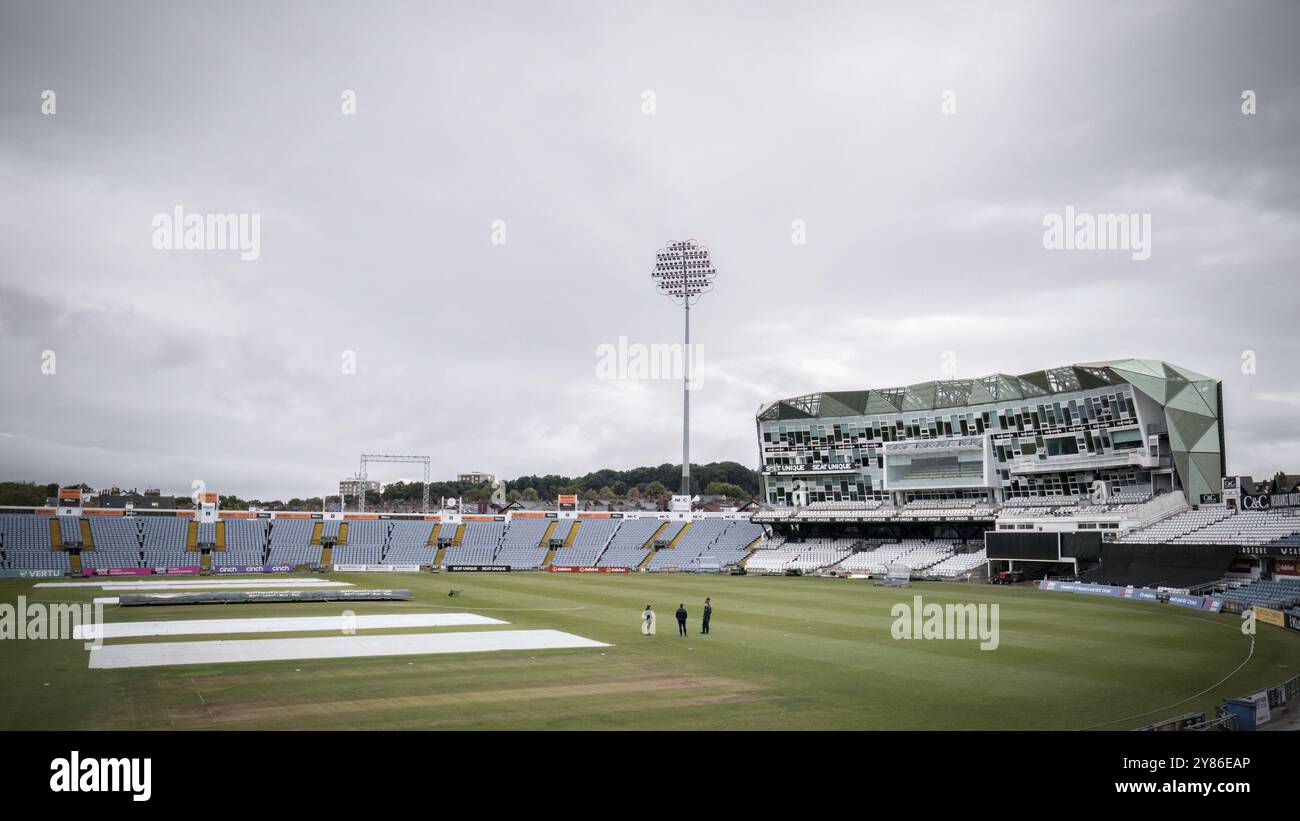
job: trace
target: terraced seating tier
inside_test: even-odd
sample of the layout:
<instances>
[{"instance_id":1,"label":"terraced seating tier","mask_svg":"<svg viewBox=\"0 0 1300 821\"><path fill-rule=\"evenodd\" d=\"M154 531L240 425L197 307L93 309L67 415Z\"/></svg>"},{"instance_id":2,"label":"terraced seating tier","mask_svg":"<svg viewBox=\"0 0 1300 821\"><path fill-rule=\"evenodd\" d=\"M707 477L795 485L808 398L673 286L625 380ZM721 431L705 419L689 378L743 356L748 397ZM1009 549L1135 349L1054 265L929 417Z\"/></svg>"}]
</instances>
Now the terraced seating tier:
<instances>
[{"instance_id":1,"label":"terraced seating tier","mask_svg":"<svg viewBox=\"0 0 1300 821\"><path fill-rule=\"evenodd\" d=\"M925 570L925 575L943 578L958 578L976 571L988 563L984 547L977 551L969 553L956 553L946 558Z\"/></svg>"},{"instance_id":2,"label":"terraced seating tier","mask_svg":"<svg viewBox=\"0 0 1300 821\"><path fill-rule=\"evenodd\" d=\"M763 573L781 573L788 569L796 569L806 572L836 565L850 555L859 541L855 539L811 538L801 542L790 542L782 536L760 543L745 565L748 571Z\"/></svg>"},{"instance_id":3,"label":"terraced seating tier","mask_svg":"<svg viewBox=\"0 0 1300 821\"><path fill-rule=\"evenodd\" d=\"M1226 600L1244 605L1250 605L1283 610L1300 604L1300 580L1262 580L1226 590L1219 595Z\"/></svg>"},{"instance_id":4,"label":"terraced seating tier","mask_svg":"<svg viewBox=\"0 0 1300 821\"><path fill-rule=\"evenodd\" d=\"M577 521L571 520L565 532L566 540L572 537L572 543L556 551L552 564L561 567L581 567L594 565L606 548L622 520L616 519L585 519ZM572 535L571 528L578 527L577 533ZM564 519L557 526L557 530L564 525Z\"/></svg>"},{"instance_id":5,"label":"terraced seating tier","mask_svg":"<svg viewBox=\"0 0 1300 821\"><path fill-rule=\"evenodd\" d=\"M665 521L654 518L639 518L622 521L606 549L597 562L598 566L607 566L638 567L646 557L649 549L644 546L660 528L665 525ZM579 532L579 538L588 523L583 522Z\"/></svg>"},{"instance_id":6,"label":"terraced seating tier","mask_svg":"<svg viewBox=\"0 0 1300 821\"><path fill-rule=\"evenodd\" d=\"M550 526L550 520L543 518L513 519L503 534L500 547L493 561L494 564L509 566L513 569L532 569L540 567L549 549L541 545L542 538Z\"/></svg>"},{"instance_id":7,"label":"terraced seating tier","mask_svg":"<svg viewBox=\"0 0 1300 821\"><path fill-rule=\"evenodd\" d=\"M837 569L846 571L876 575L883 575L893 564L901 564L907 566L914 572L923 571L945 560L955 552L956 547L954 542L939 540L906 539L895 543L884 543L874 550L858 552L841 563Z\"/></svg>"}]
</instances>

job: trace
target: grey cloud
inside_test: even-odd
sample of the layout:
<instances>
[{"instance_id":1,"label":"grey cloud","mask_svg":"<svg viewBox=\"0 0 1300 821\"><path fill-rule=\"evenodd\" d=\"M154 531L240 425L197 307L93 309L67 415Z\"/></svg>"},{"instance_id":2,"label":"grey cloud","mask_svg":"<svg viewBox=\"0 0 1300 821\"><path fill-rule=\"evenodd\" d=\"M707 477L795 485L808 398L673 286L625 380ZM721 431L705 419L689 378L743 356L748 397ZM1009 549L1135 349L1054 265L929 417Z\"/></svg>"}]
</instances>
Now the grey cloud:
<instances>
[{"instance_id":1,"label":"grey cloud","mask_svg":"<svg viewBox=\"0 0 1300 821\"><path fill-rule=\"evenodd\" d=\"M210 6L49 2L0 8L0 372L0 464L4 478L154 484L179 491L199 477L215 488L264 497L327 492L366 449L432 453L439 476L474 467L504 474L570 472L679 459L679 390L670 382L620 386L595 379L595 346L613 341L675 342L681 314L650 289L652 255L668 240L692 236L712 247L721 278L693 315L693 337L705 345L709 380L692 398L695 457L755 461L753 413L762 401L818 390L890 385L938 377L940 352L955 350L962 376L1122 356L1158 357L1224 378L1230 470L1262 474L1300 464L1292 404L1258 397L1296 395L1296 230L1300 191L1300 62L1293 40L1300 14L1294 3L1102 5L1090 3L773 4L590 4L544 3ZM149 246L149 219L181 203L190 210L262 214L262 258L253 264L219 252L158 252ZM1138 264L1123 253L1043 251L1041 218L1070 204L1082 210L1152 213L1153 258ZM59 351L59 375L40 375L39 352ZM57 90L59 114L40 116L39 93ZM1241 116L1239 93L1258 91L1259 114ZM358 115L338 113L343 89L358 92ZM1240 374L1241 350L1259 353L1258 374ZM794 219L807 221L808 245L789 242ZM940 93L955 91L959 113L941 116ZM507 221L507 245L488 242L495 219ZM357 375L340 374L342 351L356 352ZM656 92L657 114L641 115L641 93Z\"/></svg>"}]
</instances>

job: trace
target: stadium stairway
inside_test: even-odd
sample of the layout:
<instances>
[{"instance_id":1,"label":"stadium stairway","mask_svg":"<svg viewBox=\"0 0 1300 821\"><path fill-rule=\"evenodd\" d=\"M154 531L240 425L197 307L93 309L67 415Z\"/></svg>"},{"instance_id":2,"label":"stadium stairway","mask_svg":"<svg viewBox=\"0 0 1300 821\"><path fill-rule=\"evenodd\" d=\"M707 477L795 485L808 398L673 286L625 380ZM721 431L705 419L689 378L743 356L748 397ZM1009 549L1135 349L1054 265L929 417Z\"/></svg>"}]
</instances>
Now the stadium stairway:
<instances>
[{"instance_id":1,"label":"stadium stairway","mask_svg":"<svg viewBox=\"0 0 1300 821\"><path fill-rule=\"evenodd\" d=\"M200 553L200 569L204 572L210 572L212 567L212 557L210 551Z\"/></svg>"},{"instance_id":2,"label":"stadium stairway","mask_svg":"<svg viewBox=\"0 0 1300 821\"><path fill-rule=\"evenodd\" d=\"M318 520L314 522L310 540L310 545L320 545L323 531L323 521Z\"/></svg>"},{"instance_id":3,"label":"stadium stairway","mask_svg":"<svg viewBox=\"0 0 1300 821\"><path fill-rule=\"evenodd\" d=\"M573 521L568 532L565 537L563 545L567 549L572 546L578 533L580 521ZM552 521L548 527L540 542L540 546L549 546L551 536L558 525L558 521ZM549 548L547 553L539 567L543 569L552 565L559 548Z\"/></svg>"},{"instance_id":4,"label":"stadium stairway","mask_svg":"<svg viewBox=\"0 0 1300 821\"><path fill-rule=\"evenodd\" d=\"M79 553L70 553L69 558L70 573L74 576L80 577L82 574L82 567L80 555Z\"/></svg>"},{"instance_id":5,"label":"stadium stairway","mask_svg":"<svg viewBox=\"0 0 1300 821\"><path fill-rule=\"evenodd\" d=\"M82 518L80 522L80 527L82 535L82 550L93 550L94 546L93 537L88 519Z\"/></svg>"},{"instance_id":6,"label":"stadium stairway","mask_svg":"<svg viewBox=\"0 0 1300 821\"><path fill-rule=\"evenodd\" d=\"M348 541L348 534L349 524L347 521L340 523L337 536L337 544L346 545Z\"/></svg>"},{"instance_id":7,"label":"stadium stairway","mask_svg":"<svg viewBox=\"0 0 1300 821\"><path fill-rule=\"evenodd\" d=\"M463 522L457 526L452 544L457 547L461 546L463 542L466 526Z\"/></svg>"},{"instance_id":8,"label":"stadium stairway","mask_svg":"<svg viewBox=\"0 0 1300 821\"><path fill-rule=\"evenodd\" d=\"M186 546L186 552L198 552L197 536L198 532L198 522L192 519L187 523Z\"/></svg>"},{"instance_id":9,"label":"stadium stairway","mask_svg":"<svg viewBox=\"0 0 1300 821\"><path fill-rule=\"evenodd\" d=\"M747 552L744 558L741 559L738 564L742 567L746 567L747 563L754 555L760 542L762 541L762 536L759 536L752 541L745 549Z\"/></svg>"},{"instance_id":10,"label":"stadium stairway","mask_svg":"<svg viewBox=\"0 0 1300 821\"><path fill-rule=\"evenodd\" d=\"M446 546L440 546L437 550L433 563L435 567L442 567L445 558L446 550Z\"/></svg>"},{"instance_id":11,"label":"stadium stairway","mask_svg":"<svg viewBox=\"0 0 1300 821\"><path fill-rule=\"evenodd\" d=\"M676 536L671 541L668 546L668 550L674 548L682 537L692 526L692 522L687 522L678 532Z\"/></svg>"},{"instance_id":12,"label":"stadium stairway","mask_svg":"<svg viewBox=\"0 0 1300 821\"><path fill-rule=\"evenodd\" d=\"M322 549L320 563L326 565L332 564L332 546L324 546Z\"/></svg>"},{"instance_id":13,"label":"stadium stairway","mask_svg":"<svg viewBox=\"0 0 1300 821\"><path fill-rule=\"evenodd\" d=\"M439 533L442 526L440 523L435 523L431 529L430 534L427 541L427 545L431 547L436 547Z\"/></svg>"},{"instance_id":14,"label":"stadium stairway","mask_svg":"<svg viewBox=\"0 0 1300 821\"><path fill-rule=\"evenodd\" d=\"M675 548L683 536L692 526L692 522L686 522L668 544L662 548L656 549L651 549L638 565L638 569L645 569L656 555L662 550L670 550ZM666 523L658 529L648 544L653 545L655 539L670 523Z\"/></svg>"},{"instance_id":15,"label":"stadium stairway","mask_svg":"<svg viewBox=\"0 0 1300 821\"><path fill-rule=\"evenodd\" d=\"M669 526L670 522L664 521L654 532L646 542L642 545L642 549L651 549L653 546L658 536Z\"/></svg>"},{"instance_id":16,"label":"stadium stairway","mask_svg":"<svg viewBox=\"0 0 1300 821\"><path fill-rule=\"evenodd\" d=\"M214 534L215 550L224 552L226 549L226 529L224 520L219 520L215 523L214 530Z\"/></svg>"},{"instance_id":17,"label":"stadium stairway","mask_svg":"<svg viewBox=\"0 0 1300 821\"><path fill-rule=\"evenodd\" d=\"M548 547L551 535L555 529L558 521L553 519L548 524L538 543L538 547Z\"/></svg>"},{"instance_id":18,"label":"stadium stairway","mask_svg":"<svg viewBox=\"0 0 1300 821\"><path fill-rule=\"evenodd\" d=\"M60 525L58 519L53 517L48 520L50 537L51 551L61 551L63 546Z\"/></svg>"}]
</instances>

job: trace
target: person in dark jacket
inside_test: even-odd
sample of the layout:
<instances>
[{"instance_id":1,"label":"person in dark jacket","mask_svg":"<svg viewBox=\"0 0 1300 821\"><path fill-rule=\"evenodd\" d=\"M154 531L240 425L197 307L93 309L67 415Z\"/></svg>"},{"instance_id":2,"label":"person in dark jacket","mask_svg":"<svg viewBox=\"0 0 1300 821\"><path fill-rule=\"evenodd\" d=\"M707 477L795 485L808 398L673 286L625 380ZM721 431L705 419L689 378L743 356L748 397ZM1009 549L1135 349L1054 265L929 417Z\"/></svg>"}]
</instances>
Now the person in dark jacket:
<instances>
[{"instance_id":1,"label":"person in dark jacket","mask_svg":"<svg viewBox=\"0 0 1300 821\"><path fill-rule=\"evenodd\" d=\"M704 605L701 634L709 634L710 630L710 623L712 612L711 598L706 597Z\"/></svg>"},{"instance_id":2,"label":"person in dark jacket","mask_svg":"<svg viewBox=\"0 0 1300 821\"><path fill-rule=\"evenodd\" d=\"M679 627L679 634L684 637L687 636L687 626L686 626L688 614L683 602L676 611L676 615Z\"/></svg>"}]
</instances>

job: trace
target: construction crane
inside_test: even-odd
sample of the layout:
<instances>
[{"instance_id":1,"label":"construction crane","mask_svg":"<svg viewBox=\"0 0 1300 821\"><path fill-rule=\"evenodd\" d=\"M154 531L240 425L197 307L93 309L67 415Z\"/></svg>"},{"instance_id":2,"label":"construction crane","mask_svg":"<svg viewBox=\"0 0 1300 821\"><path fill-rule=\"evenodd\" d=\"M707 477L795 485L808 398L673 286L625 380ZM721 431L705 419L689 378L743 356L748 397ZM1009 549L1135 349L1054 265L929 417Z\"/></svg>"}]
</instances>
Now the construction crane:
<instances>
[{"instance_id":1,"label":"construction crane","mask_svg":"<svg viewBox=\"0 0 1300 821\"><path fill-rule=\"evenodd\" d=\"M423 491L421 512L429 513L430 495L430 480L431 458L426 456L376 454L362 454L360 458L360 466L359 477L363 480L367 479L367 464L372 463L418 463L423 465ZM358 510L363 513L365 509L365 494L361 493L358 500Z\"/></svg>"}]
</instances>

